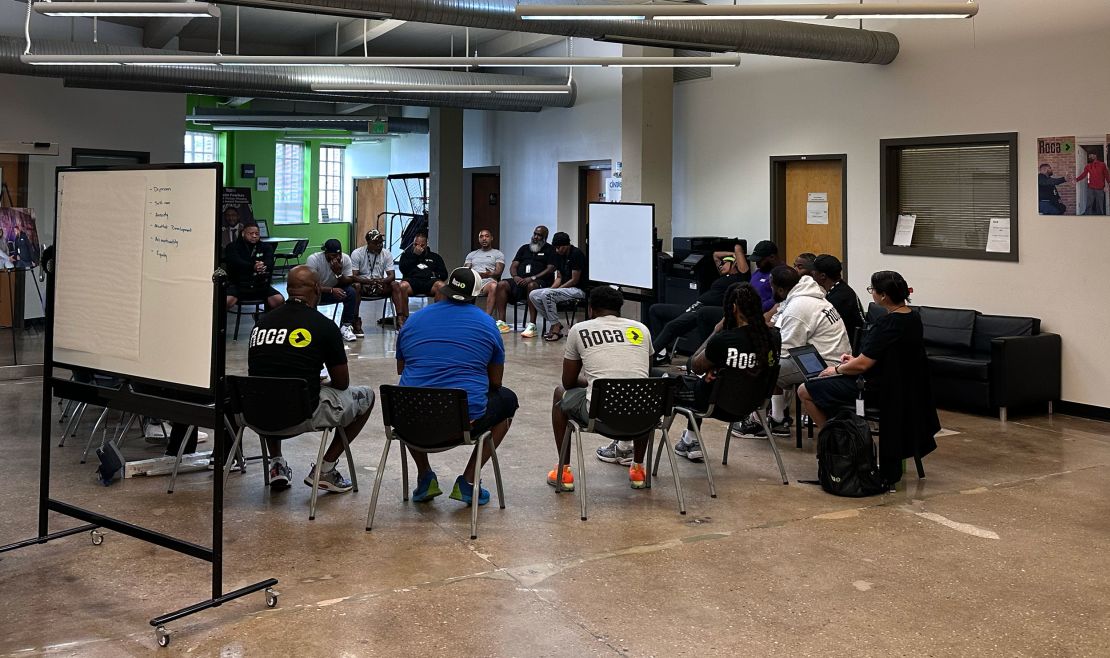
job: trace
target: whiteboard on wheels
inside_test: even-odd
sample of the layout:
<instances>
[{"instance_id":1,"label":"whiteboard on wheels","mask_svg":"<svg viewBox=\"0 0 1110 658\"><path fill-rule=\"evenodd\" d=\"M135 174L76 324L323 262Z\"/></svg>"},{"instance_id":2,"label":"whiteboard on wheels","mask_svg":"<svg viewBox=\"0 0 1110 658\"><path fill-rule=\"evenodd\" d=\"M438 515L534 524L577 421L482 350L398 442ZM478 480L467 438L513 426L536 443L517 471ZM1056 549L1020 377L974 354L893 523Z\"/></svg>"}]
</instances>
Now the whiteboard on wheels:
<instances>
[{"instance_id":1,"label":"whiteboard on wheels","mask_svg":"<svg viewBox=\"0 0 1110 658\"><path fill-rule=\"evenodd\" d=\"M592 281L648 289L654 288L654 205L633 203L590 203L588 209L588 233L587 253L589 264L589 276Z\"/></svg>"}]
</instances>

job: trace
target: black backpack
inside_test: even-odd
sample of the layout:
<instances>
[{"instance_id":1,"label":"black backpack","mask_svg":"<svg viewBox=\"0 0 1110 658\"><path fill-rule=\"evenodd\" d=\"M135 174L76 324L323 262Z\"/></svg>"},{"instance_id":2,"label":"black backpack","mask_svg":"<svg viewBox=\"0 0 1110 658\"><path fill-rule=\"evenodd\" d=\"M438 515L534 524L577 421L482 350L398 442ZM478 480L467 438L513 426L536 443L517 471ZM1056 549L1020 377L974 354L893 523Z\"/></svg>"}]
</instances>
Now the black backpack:
<instances>
[{"instance_id":1,"label":"black backpack","mask_svg":"<svg viewBox=\"0 0 1110 658\"><path fill-rule=\"evenodd\" d=\"M817 446L818 476L819 483L826 492L839 496L852 497L864 497L884 493L889 489L882 480L877 463L871 432L866 420L847 410L839 413L827 422L818 435Z\"/></svg>"}]
</instances>

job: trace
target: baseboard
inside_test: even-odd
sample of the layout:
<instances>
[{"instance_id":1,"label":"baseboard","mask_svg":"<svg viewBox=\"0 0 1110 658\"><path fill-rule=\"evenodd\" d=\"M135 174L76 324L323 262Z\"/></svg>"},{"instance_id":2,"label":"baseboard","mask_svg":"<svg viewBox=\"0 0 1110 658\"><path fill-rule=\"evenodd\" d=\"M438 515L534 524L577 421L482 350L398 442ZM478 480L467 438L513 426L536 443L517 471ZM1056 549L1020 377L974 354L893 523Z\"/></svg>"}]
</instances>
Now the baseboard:
<instances>
[{"instance_id":1,"label":"baseboard","mask_svg":"<svg viewBox=\"0 0 1110 658\"><path fill-rule=\"evenodd\" d=\"M1059 401L1054 406L1055 411L1062 414L1103 421L1110 421L1110 408L1073 402L1063 401Z\"/></svg>"}]
</instances>

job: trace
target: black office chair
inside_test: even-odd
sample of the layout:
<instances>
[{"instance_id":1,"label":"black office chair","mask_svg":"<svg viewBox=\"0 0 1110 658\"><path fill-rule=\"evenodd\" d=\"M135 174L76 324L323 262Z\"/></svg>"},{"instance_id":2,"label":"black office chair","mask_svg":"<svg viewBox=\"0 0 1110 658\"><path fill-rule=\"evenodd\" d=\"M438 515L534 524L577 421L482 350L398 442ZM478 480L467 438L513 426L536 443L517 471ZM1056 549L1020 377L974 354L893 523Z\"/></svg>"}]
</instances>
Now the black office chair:
<instances>
[{"instance_id":1,"label":"black office chair","mask_svg":"<svg viewBox=\"0 0 1110 658\"><path fill-rule=\"evenodd\" d=\"M306 250L309 244L309 239L298 239L290 252L278 253L274 253L275 267L275 274L287 274L290 268L290 261L295 261L299 264L300 259ZM278 263L279 259L282 262Z\"/></svg>"},{"instance_id":2,"label":"black office chair","mask_svg":"<svg viewBox=\"0 0 1110 658\"><path fill-rule=\"evenodd\" d=\"M235 325L233 335L233 341L237 341L240 330L241 317L248 312L257 323L258 317L266 310L266 298L254 299L237 298L237 302L228 312L235 314ZM252 307L250 311L245 311L244 307Z\"/></svg>"},{"instance_id":3,"label":"black office chair","mask_svg":"<svg viewBox=\"0 0 1110 658\"><path fill-rule=\"evenodd\" d=\"M310 395L307 384L303 379L250 376L227 376L227 384L232 412L236 415L239 428L224 465L225 479L233 459L239 454L244 432L248 427L258 433L262 448L263 471L265 484L269 486L269 456L267 451L265 437L278 438L290 438L299 434L290 434L286 429L298 425L312 417L319 402ZM357 477L352 455L343 427L322 428L310 503L310 520L314 520L319 489L320 468L324 453L333 433L337 432L343 445L350 473L353 490L358 492Z\"/></svg>"},{"instance_id":4,"label":"black office chair","mask_svg":"<svg viewBox=\"0 0 1110 658\"><path fill-rule=\"evenodd\" d=\"M474 490L471 508L471 539L477 539L478 500L482 461L481 457L486 441L490 440L491 460L495 476L499 508L505 509L502 481L495 445L490 439L491 431L484 432L475 437L471 436L467 394L460 389L447 389L382 385L379 389L386 439L376 476L365 529L371 531L379 493L392 441L399 442L402 474L403 500L409 500L408 470L406 449L427 453L443 452L460 446L473 446L475 457L473 477Z\"/></svg>"},{"instance_id":5,"label":"black office chair","mask_svg":"<svg viewBox=\"0 0 1110 658\"><path fill-rule=\"evenodd\" d=\"M762 377L751 379L747 382L741 382L736 391L731 391L716 398L715 409L727 417L744 418L755 412L776 460L784 486L789 483L777 445L774 440L766 414L767 405L778 378L779 366L777 365L766 370ZM728 454L731 438L731 431L726 430L725 444L722 465L727 465Z\"/></svg>"},{"instance_id":6,"label":"black office chair","mask_svg":"<svg viewBox=\"0 0 1110 658\"><path fill-rule=\"evenodd\" d=\"M673 397L672 380L665 378L633 378L629 379L598 379L593 382L589 408L589 423L583 428L571 417L562 442L557 470L557 479L561 479L564 466L569 463L570 435L574 436L577 448L579 474L576 485L580 490L581 521L587 520L587 505L582 438L582 432L595 433L611 439L628 439L646 434L650 434L646 454L646 484L650 489L652 472L651 455L656 430L660 431L662 445L667 451L675 484L680 515L686 515L683 492L675 458L664 421L672 413ZM560 480L554 489L557 493L565 491Z\"/></svg>"}]
</instances>

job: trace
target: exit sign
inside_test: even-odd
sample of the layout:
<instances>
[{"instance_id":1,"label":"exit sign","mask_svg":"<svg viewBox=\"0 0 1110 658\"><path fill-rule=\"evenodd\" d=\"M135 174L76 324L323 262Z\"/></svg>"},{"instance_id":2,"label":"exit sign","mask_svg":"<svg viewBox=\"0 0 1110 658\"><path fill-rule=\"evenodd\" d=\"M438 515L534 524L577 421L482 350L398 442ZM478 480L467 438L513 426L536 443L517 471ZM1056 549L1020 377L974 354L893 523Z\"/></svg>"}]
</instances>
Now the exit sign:
<instances>
[{"instance_id":1,"label":"exit sign","mask_svg":"<svg viewBox=\"0 0 1110 658\"><path fill-rule=\"evenodd\" d=\"M388 120L377 120L375 121L369 122L369 133L375 135L383 135L388 133Z\"/></svg>"}]
</instances>

